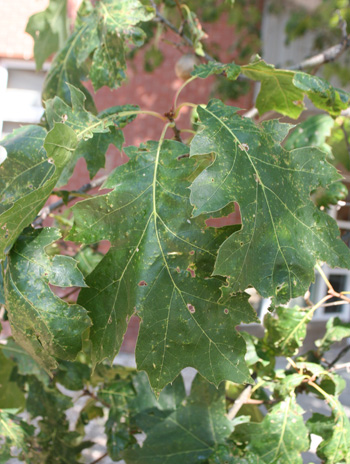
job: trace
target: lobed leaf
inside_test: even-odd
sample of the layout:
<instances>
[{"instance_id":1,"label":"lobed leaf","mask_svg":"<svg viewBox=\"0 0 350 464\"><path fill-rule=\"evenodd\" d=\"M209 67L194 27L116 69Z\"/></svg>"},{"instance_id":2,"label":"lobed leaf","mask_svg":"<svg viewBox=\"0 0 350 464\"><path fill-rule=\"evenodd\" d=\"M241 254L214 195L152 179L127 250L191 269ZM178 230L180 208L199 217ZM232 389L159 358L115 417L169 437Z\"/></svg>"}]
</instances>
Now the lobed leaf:
<instances>
[{"instance_id":1,"label":"lobed leaf","mask_svg":"<svg viewBox=\"0 0 350 464\"><path fill-rule=\"evenodd\" d=\"M215 153L215 161L198 176L191 186L191 202L194 206L193 216L220 210L231 202L237 202L240 208L243 225L241 230L231 235L220 248L214 271L215 275L229 276L230 289L234 292L253 286L263 297L272 297L275 304L286 302L290 299L304 294L314 277L314 267L318 261L325 261L331 266L350 268L350 251L339 237L339 231L335 221L314 206L310 199L310 191L319 186L325 186L339 179L339 173L325 161L325 154L316 148L301 148L288 152L280 145L291 126L272 120L257 126L250 120L242 118L236 114L237 109L226 106L218 100L212 100L206 108L198 107L202 127L191 142L191 156Z\"/></svg>"},{"instance_id":2,"label":"lobed leaf","mask_svg":"<svg viewBox=\"0 0 350 464\"><path fill-rule=\"evenodd\" d=\"M296 128L292 130L284 144L284 148L287 150L292 150L297 148L314 146L319 148L326 152L329 159L332 159L332 151L331 146L326 143L326 139L331 135L331 131L334 126L334 119L326 114L318 114L307 118L306 120L298 124Z\"/></svg>"},{"instance_id":3,"label":"lobed leaf","mask_svg":"<svg viewBox=\"0 0 350 464\"><path fill-rule=\"evenodd\" d=\"M51 258L44 252L46 247L61 237L60 233L55 229L46 228L33 230L27 229L19 238L8 257L4 284L6 305L14 339L21 346L48 372L58 366L54 357L73 361L82 347L82 336L85 330L91 325L85 309L78 305L69 305L51 292L49 284L63 287L80 286L85 286L82 274L77 267L77 263L69 256L57 255Z\"/></svg>"},{"instance_id":4,"label":"lobed leaf","mask_svg":"<svg viewBox=\"0 0 350 464\"><path fill-rule=\"evenodd\" d=\"M147 463L158 464L176 464L180 462L187 464L206 462L207 458L213 453L215 446L223 442L232 432L233 426L226 416L224 385L217 389L197 375L192 384L191 393L185 404L181 404L166 416L162 415L154 416L152 427L147 430L147 437L141 448L127 449L123 456L127 464Z\"/></svg>"},{"instance_id":5,"label":"lobed leaf","mask_svg":"<svg viewBox=\"0 0 350 464\"><path fill-rule=\"evenodd\" d=\"M34 41L34 54L37 70L40 70L46 59L47 59L60 48L62 47L68 35L68 31L67 0L50 0L49 6L44 11L34 14L29 19L26 28L26 32L31 35Z\"/></svg>"},{"instance_id":6,"label":"lobed leaf","mask_svg":"<svg viewBox=\"0 0 350 464\"><path fill-rule=\"evenodd\" d=\"M264 339L264 343L277 355L292 356L296 354L301 347L306 336L307 326L308 323L311 319L311 315L309 315L309 308L301 308L297 306L291 308L278 307L274 315L267 313L264 319L264 326L266 330Z\"/></svg>"},{"instance_id":7,"label":"lobed leaf","mask_svg":"<svg viewBox=\"0 0 350 464\"><path fill-rule=\"evenodd\" d=\"M349 446L350 440L350 424L343 407L337 399L332 398L328 401L332 409L332 416L325 416L315 412L307 422L310 432L322 437L323 441L319 445L317 449L317 454L326 464L347 463L350 461L350 450Z\"/></svg>"},{"instance_id":8,"label":"lobed leaf","mask_svg":"<svg viewBox=\"0 0 350 464\"><path fill-rule=\"evenodd\" d=\"M109 240L113 246L87 279L88 289L84 289L80 294L78 302L86 307L93 322L90 334L93 348L93 357L95 364L106 358L113 359L121 344L129 319L134 312L142 319L136 352L138 369L146 370L153 388L158 392L176 377L183 367L192 366L211 382L217 385L225 379L241 382L249 382L249 374L244 362L245 344L234 328L242 321L249 322L256 320L255 314L247 301L248 295L229 296L224 304L219 302L221 279L210 278L217 248L231 229L209 229L201 219L190 219L191 206L188 201L188 187L192 173L200 167L200 163L182 156L189 152L186 146L174 141L166 141L161 145L153 141L139 147L129 147L124 151L130 159L128 163L116 169L102 187L115 189L108 194L80 202L73 207L75 222L68 239L85 243L92 243L102 240Z\"/></svg>"},{"instance_id":9,"label":"lobed leaf","mask_svg":"<svg viewBox=\"0 0 350 464\"><path fill-rule=\"evenodd\" d=\"M323 338L315 342L316 346L322 349L322 351L326 351L330 348L333 343L341 341L345 338L350 337L350 323L343 322L337 317L331 318L327 321L326 328L326 332Z\"/></svg>"},{"instance_id":10,"label":"lobed leaf","mask_svg":"<svg viewBox=\"0 0 350 464\"><path fill-rule=\"evenodd\" d=\"M108 110L95 115L85 109L86 96L77 88L67 83L68 88L71 96L72 106L67 105L60 97L56 97L45 102L46 110L45 114L49 126L53 127L55 123L63 123L75 132L78 142L73 155L69 163L65 166L58 182L58 186L65 185L72 174L77 161L80 157L84 157L90 174L90 178L94 177L100 168L104 168L105 164L105 154L110 144L114 144L120 150L124 142L124 138L121 130L117 130L115 126L119 127L123 127L134 119L134 115L119 117L119 113L137 109L137 107L131 105L117 106L109 108Z\"/></svg>"},{"instance_id":11,"label":"lobed leaf","mask_svg":"<svg viewBox=\"0 0 350 464\"><path fill-rule=\"evenodd\" d=\"M47 100L56 96L60 97L65 103L70 104L70 93L67 84L71 84L80 89L86 96L88 109L94 112L96 111L91 95L80 81L90 77L95 90L107 85L112 88L118 88L126 76L126 60L127 42L136 47L142 46L146 34L136 24L151 20L154 16L154 9L146 6L137 0L104 0L93 5L89 0L84 0L80 6L74 32L64 47L55 58L45 81L42 99Z\"/></svg>"},{"instance_id":12,"label":"lobed leaf","mask_svg":"<svg viewBox=\"0 0 350 464\"><path fill-rule=\"evenodd\" d=\"M218 62L210 62L196 66L192 74L201 78L206 78L211 75L218 74L224 74L230 80L236 80L240 73L248 78L261 83L261 87L256 100L256 106L260 115L270 111L275 111L294 119L297 119L305 108L303 101L305 95L310 98L313 104L318 108L326 111L334 117L339 115L341 111L349 106L350 97L350 93L334 87L324 79L301 72L275 68L275 66L268 64L258 56L253 62L243 66L239 66L234 63L223 64Z\"/></svg>"},{"instance_id":13,"label":"lobed leaf","mask_svg":"<svg viewBox=\"0 0 350 464\"><path fill-rule=\"evenodd\" d=\"M26 126L15 131L2 141L2 146L6 148L8 156L0 166L0 189L2 202L0 208L0 260L3 259L23 229L33 221L51 193L57 182L63 170L73 153L77 143L77 139L73 130L62 124L56 124L52 130L48 133L42 128L38 126Z\"/></svg>"},{"instance_id":14,"label":"lobed leaf","mask_svg":"<svg viewBox=\"0 0 350 464\"><path fill-rule=\"evenodd\" d=\"M309 444L308 431L304 423L301 415L303 412L300 406L298 406L294 398L290 396L283 401L272 407L261 423L249 423L243 425L249 436L249 443L247 448L260 457L259 461L268 464L302 464L302 459L300 453L308 450Z\"/></svg>"},{"instance_id":15,"label":"lobed leaf","mask_svg":"<svg viewBox=\"0 0 350 464\"><path fill-rule=\"evenodd\" d=\"M306 93L314 105L318 108L325 110L333 116L339 115L342 110L348 108L350 99L350 93L334 87L328 82L322 78L305 73L297 72L293 78L293 82L296 87Z\"/></svg>"},{"instance_id":16,"label":"lobed leaf","mask_svg":"<svg viewBox=\"0 0 350 464\"><path fill-rule=\"evenodd\" d=\"M262 59L241 67L241 72L250 79L256 80L261 82L261 87L256 102L256 106L260 114L270 111L277 111L294 119L297 119L305 108L303 101L304 95L303 90L295 86L293 80L295 73L294 71L276 69L273 65L266 64Z\"/></svg>"}]
</instances>

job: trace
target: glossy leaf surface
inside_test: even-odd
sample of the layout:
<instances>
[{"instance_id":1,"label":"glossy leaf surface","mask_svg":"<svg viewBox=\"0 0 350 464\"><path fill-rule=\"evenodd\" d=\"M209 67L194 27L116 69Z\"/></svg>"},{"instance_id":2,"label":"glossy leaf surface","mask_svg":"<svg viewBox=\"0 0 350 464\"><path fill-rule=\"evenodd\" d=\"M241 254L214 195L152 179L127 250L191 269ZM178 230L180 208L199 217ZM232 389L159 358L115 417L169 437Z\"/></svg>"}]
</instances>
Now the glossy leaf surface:
<instances>
[{"instance_id":1,"label":"glossy leaf surface","mask_svg":"<svg viewBox=\"0 0 350 464\"><path fill-rule=\"evenodd\" d=\"M314 277L313 269L318 259L325 261L332 266L350 268L350 251L338 237L339 233L336 222L326 214L318 210L310 200L310 191L319 186L324 186L340 178L336 170L325 161L325 154L315 148L303 148L288 152L280 144L287 134L290 126L274 120L268 121L257 127L252 121L238 116L235 108L229 107L217 100L212 100L206 108L198 107L202 127L191 143L191 156L207 154L213 152L216 160L196 178L191 187L191 202L194 206L193 216L220 210L233 200L239 204L243 225L241 230L231 235L220 248L214 272L219 275L230 276L230 284L233 291L243 290L252 285L264 297L273 297L276 304L304 294Z\"/></svg>"},{"instance_id":2,"label":"glossy leaf surface","mask_svg":"<svg viewBox=\"0 0 350 464\"><path fill-rule=\"evenodd\" d=\"M136 351L137 368L147 371L153 388L158 392L186 366L196 367L209 381L217 385L225 378L241 382L250 381L243 359L245 349L243 340L235 331L235 326L242 321L249 322L255 320L255 313L247 302L247 295L230 296L225 303L218 303L222 281L210 276L215 258L215 250L226 237L230 229L208 229L201 218L190 220L191 208L188 199L189 178L200 165L197 161L182 157L188 153L188 148L177 142L165 141L161 147L157 142L150 142L140 148L129 147L124 151L131 160L113 172L103 187L115 189L109 194L81 202L73 208L75 220L69 239L86 243L109 239L114 245L87 279L88 288L81 292L78 302L87 308L92 319L91 337L95 363L107 358L112 359L120 347L128 320L135 311L142 320Z\"/></svg>"}]
</instances>

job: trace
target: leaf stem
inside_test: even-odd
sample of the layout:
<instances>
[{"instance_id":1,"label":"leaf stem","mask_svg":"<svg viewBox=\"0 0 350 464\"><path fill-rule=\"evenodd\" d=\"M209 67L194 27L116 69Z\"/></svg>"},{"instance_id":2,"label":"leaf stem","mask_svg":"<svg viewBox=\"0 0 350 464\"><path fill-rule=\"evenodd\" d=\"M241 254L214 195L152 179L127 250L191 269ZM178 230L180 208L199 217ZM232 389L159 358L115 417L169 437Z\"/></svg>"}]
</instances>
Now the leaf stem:
<instances>
[{"instance_id":1,"label":"leaf stem","mask_svg":"<svg viewBox=\"0 0 350 464\"><path fill-rule=\"evenodd\" d=\"M326 284L327 286L330 291L334 291L334 290L327 277L319 264L318 263L315 267L319 273Z\"/></svg>"},{"instance_id":2,"label":"leaf stem","mask_svg":"<svg viewBox=\"0 0 350 464\"><path fill-rule=\"evenodd\" d=\"M308 384L314 388L329 402L332 409L335 409L337 406L336 402L335 404L332 402L335 402L334 398L326 392L310 378L310 379L308 382Z\"/></svg>"},{"instance_id":3,"label":"leaf stem","mask_svg":"<svg viewBox=\"0 0 350 464\"><path fill-rule=\"evenodd\" d=\"M146 110L136 110L134 111L126 111L118 113L118 116L122 117L127 116L143 114L153 116L163 121L167 121L167 118L161 115L160 113L152 111Z\"/></svg>"},{"instance_id":4,"label":"leaf stem","mask_svg":"<svg viewBox=\"0 0 350 464\"><path fill-rule=\"evenodd\" d=\"M189 84L196 79L197 79L197 76L192 76L184 82L180 87L176 93L174 100L174 104L173 107L177 108L177 101L179 96L184 88Z\"/></svg>"},{"instance_id":5,"label":"leaf stem","mask_svg":"<svg viewBox=\"0 0 350 464\"><path fill-rule=\"evenodd\" d=\"M197 108L198 105L193 103L187 102L183 102L185 103L182 103L178 106L175 108L174 113L174 118L175 120L178 116L181 109L181 108L186 107L190 107Z\"/></svg>"},{"instance_id":6,"label":"leaf stem","mask_svg":"<svg viewBox=\"0 0 350 464\"><path fill-rule=\"evenodd\" d=\"M105 453L91 463L92 464L96 464L103 460L104 458L108 456L108 452Z\"/></svg>"}]
</instances>

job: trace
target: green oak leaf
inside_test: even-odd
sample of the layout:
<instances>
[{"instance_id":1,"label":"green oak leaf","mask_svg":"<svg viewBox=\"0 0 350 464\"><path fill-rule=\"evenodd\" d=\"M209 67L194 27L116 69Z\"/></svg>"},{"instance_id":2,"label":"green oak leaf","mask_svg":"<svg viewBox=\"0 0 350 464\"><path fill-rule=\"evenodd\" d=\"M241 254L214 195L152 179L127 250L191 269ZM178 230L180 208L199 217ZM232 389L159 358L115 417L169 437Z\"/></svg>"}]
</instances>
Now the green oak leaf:
<instances>
[{"instance_id":1,"label":"green oak leaf","mask_svg":"<svg viewBox=\"0 0 350 464\"><path fill-rule=\"evenodd\" d=\"M201 376L197 375L192 384L191 393L184 403L175 408L169 415L154 416L152 427L147 430L147 437L143 444L142 448L128 449L123 453L123 457L127 464L176 464L180 463L187 464L206 462L218 444L223 443L233 430L232 424L226 416L224 384L217 389L205 381Z\"/></svg>"},{"instance_id":2,"label":"green oak leaf","mask_svg":"<svg viewBox=\"0 0 350 464\"><path fill-rule=\"evenodd\" d=\"M36 376L42 383L47 384L50 379L47 373L37 362L33 360L25 350L11 339L7 339L7 344L2 346L2 351L5 357L12 360L16 363L17 369L19 374L23 376L32 375Z\"/></svg>"},{"instance_id":3,"label":"green oak leaf","mask_svg":"<svg viewBox=\"0 0 350 464\"><path fill-rule=\"evenodd\" d=\"M332 397L328 397L328 402L332 409L332 416L325 416L315 412L307 422L310 433L312 433L322 437L323 441L319 445L317 449L317 455L327 464L343 463L346 464L350 461L350 450L349 446L350 440L350 425L349 420L345 412L343 407L338 400Z\"/></svg>"},{"instance_id":4,"label":"green oak leaf","mask_svg":"<svg viewBox=\"0 0 350 464\"><path fill-rule=\"evenodd\" d=\"M277 377L277 381L274 386L274 393L279 397L285 398L292 395L294 391L307 377L306 375L297 373L293 374L285 375L285 371L281 374L276 376Z\"/></svg>"},{"instance_id":5,"label":"green oak leaf","mask_svg":"<svg viewBox=\"0 0 350 464\"><path fill-rule=\"evenodd\" d=\"M266 330L264 340L264 344L274 351L275 355L293 356L298 352L301 347L306 336L307 326L312 317L308 308L301 308L297 306L290 308L278 307L274 314L267 313L264 319L264 326Z\"/></svg>"},{"instance_id":6,"label":"green oak leaf","mask_svg":"<svg viewBox=\"0 0 350 464\"><path fill-rule=\"evenodd\" d=\"M90 380L91 374L91 369L87 365L77 361L73 362L67 361L61 361L59 365L59 369L55 377L56 381L62 385L67 389L75 391L79 390L83 390L86 382Z\"/></svg>"},{"instance_id":7,"label":"green oak leaf","mask_svg":"<svg viewBox=\"0 0 350 464\"><path fill-rule=\"evenodd\" d=\"M297 126L289 135L284 145L285 150L292 150L298 148L312 146L318 147L327 153L329 159L332 159L332 148L326 143L326 139L331 135L332 128L334 127L334 119L327 114L319 114L317 115L311 116Z\"/></svg>"},{"instance_id":8,"label":"green oak leaf","mask_svg":"<svg viewBox=\"0 0 350 464\"><path fill-rule=\"evenodd\" d=\"M251 322L257 319L244 294L228 298L225 303L219 303L221 279L210 278L217 248L232 229L228 228L217 229L207 228L202 219L190 219L191 207L188 200L190 180L195 170L201 169L201 160L187 159L188 147L177 142L168 140L161 144L150 142L140 147L129 147L124 150L130 159L128 163L116 169L102 187L115 189L108 194L80 202L73 207L74 225L68 239L85 243L94 243L100 240L109 240L113 246L87 279L88 288L81 292L78 300L88 311L93 321L90 336L92 342L94 364L106 358L112 360L119 349L130 317L135 313L142 319L136 352L138 369L147 371L153 389L158 392L176 377L183 367L192 366L211 382L217 385L225 379L241 382L249 382L249 374L244 362L245 344L234 328L242 321Z\"/></svg>"},{"instance_id":9,"label":"green oak leaf","mask_svg":"<svg viewBox=\"0 0 350 464\"><path fill-rule=\"evenodd\" d=\"M46 101L57 96L64 100L67 104L71 104L69 89L67 83L69 83L80 89L85 95L87 100L86 105L87 109L95 113L97 112L92 96L81 81L88 75L88 67L84 62L79 66L77 63L78 48L81 44L90 43L89 37L87 35L88 26L85 25L71 35L65 45L58 53L55 57L46 76L42 92L42 100Z\"/></svg>"},{"instance_id":10,"label":"green oak leaf","mask_svg":"<svg viewBox=\"0 0 350 464\"><path fill-rule=\"evenodd\" d=\"M69 431L69 423L66 416L66 410L73 406L71 398L62 394L58 388L49 387L45 386L34 377L32 377L28 390L27 407L28 412L34 418L40 416L42 417L37 421L38 425L38 429L35 438L35 442L36 446L31 449L31 457L33 454L33 462L42 462L56 464L79 464L81 461L81 451L86 448L90 447L94 444L88 441L84 441L84 435L79 435L78 431Z\"/></svg>"},{"instance_id":11,"label":"green oak leaf","mask_svg":"<svg viewBox=\"0 0 350 464\"><path fill-rule=\"evenodd\" d=\"M210 456L209 460L209 464L262 464L259 456L249 451L238 449L240 448L235 448L232 443L228 445L219 445L215 451L213 455Z\"/></svg>"},{"instance_id":12,"label":"green oak leaf","mask_svg":"<svg viewBox=\"0 0 350 464\"><path fill-rule=\"evenodd\" d=\"M154 9L146 6L137 0L106 0L100 1L93 5L89 0L84 0L79 9L74 32L64 47L58 54L52 64L44 85L43 99L48 100L56 95L63 99L66 103L70 104L70 94L67 84L69 83L80 89L87 96L87 109L95 111L94 103L90 94L79 81L90 78L95 90L105 85L114 88L118 88L126 76L126 62L127 42L136 47L142 46L146 35L137 24L151 20L154 16Z\"/></svg>"},{"instance_id":13,"label":"green oak leaf","mask_svg":"<svg viewBox=\"0 0 350 464\"><path fill-rule=\"evenodd\" d=\"M326 326L326 332L323 338L315 342L316 346L322 349L323 352L329 349L333 343L341 341L345 338L350 337L350 324L342 321L337 317L328 320Z\"/></svg>"},{"instance_id":14,"label":"green oak leaf","mask_svg":"<svg viewBox=\"0 0 350 464\"><path fill-rule=\"evenodd\" d=\"M19 387L15 381L11 380L11 375L16 365L12 360L6 358L3 352L3 347L1 344L0 355L0 409L9 408L23 409L25 404L25 399L23 391Z\"/></svg>"},{"instance_id":15,"label":"green oak leaf","mask_svg":"<svg viewBox=\"0 0 350 464\"><path fill-rule=\"evenodd\" d=\"M176 410L186 398L185 388L183 379L181 375L176 378L172 384L168 384L161 392L157 400L150 386L148 378L144 372L140 372L133 378L133 385L136 392L136 397L131 401L129 406L131 415L131 424L141 429L148 434L154 426L158 425L160 420L164 419Z\"/></svg>"},{"instance_id":16,"label":"green oak leaf","mask_svg":"<svg viewBox=\"0 0 350 464\"><path fill-rule=\"evenodd\" d=\"M326 111L333 116L339 115L342 110L348 108L350 100L350 93L334 87L328 82L325 79L302 72L296 72L293 81L294 86L299 89L307 95L315 106Z\"/></svg>"},{"instance_id":17,"label":"green oak leaf","mask_svg":"<svg viewBox=\"0 0 350 464\"><path fill-rule=\"evenodd\" d=\"M117 89L125 78L126 62L125 57L128 43L135 47L140 47L143 43L146 37L145 33L141 28L137 26L138 23L150 21L154 16L154 12L153 8L145 6L139 0L104 0L93 7L94 11L98 18L98 26L99 46L95 51L92 58L92 63L89 76L96 91L104 85ZM91 26L96 28L96 22Z\"/></svg>"},{"instance_id":18,"label":"green oak leaf","mask_svg":"<svg viewBox=\"0 0 350 464\"><path fill-rule=\"evenodd\" d=\"M43 128L36 126L27 126L15 131L0 143L7 149L7 158L0 166L0 189L2 202L0 208L0 260L5 258L5 255L11 247L23 229L33 221L51 193L57 182L63 170L73 153L77 143L77 139L73 130L63 124L56 124L48 134Z\"/></svg>"},{"instance_id":19,"label":"green oak leaf","mask_svg":"<svg viewBox=\"0 0 350 464\"><path fill-rule=\"evenodd\" d=\"M303 421L302 416L303 410L296 402L294 397L289 396L283 401L272 407L266 415L261 423L250 423L242 425L248 434L249 443L247 448L260 457L259 461L268 464L302 464L303 461L300 453L309 450L309 442L308 431Z\"/></svg>"},{"instance_id":20,"label":"green oak leaf","mask_svg":"<svg viewBox=\"0 0 350 464\"><path fill-rule=\"evenodd\" d=\"M213 61L194 66L194 70L191 74L192 76L196 76L200 78L204 79L212 75L216 75L225 74L229 80L235 80L241 72L241 67L233 63L223 64L219 62Z\"/></svg>"},{"instance_id":21,"label":"green oak leaf","mask_svg":"<svg viewBox=\"0 0 350 464\"><path fill-rule=\"evenodd\" d=\"M123 132L115 127L123 127L134 119L136 115L123 116L119 117L118 113L135 110L139 108L131 105L119 106L112 107L107 110L95 115L85 109L85 102L86 98L83 92L72 85L67 84L71 97L72 106L67 105L60 97L56 97L45 102L46 110L46 118L50 127L53 127L55 123L63 123L74 130L78 140L76 149L69 163L67 163L62 173L57 186L65 185L71 176L77 161L81 157L85 158L91 179L95 176L99 169L105 167L105 154L110 144L114 144L120 150L124 142Z\"/></svg>"},{"instance_id":22,"label":"green oak leaf","mask_svg":"<svg viewBox=\"0 0 350 464\"><path fill-rule=\"evenodd\" d=\"M117 376L113 380L104 382L103 386L97 393L98 398L102 400L104 404L108 404L110 408L108 420L105 424L105 432L107 436L107 447L109 456L115 461L122 459L121 454L127 447L136 443L136 440L131 431L136 429L130 425L130 404L135 396L135 393L130 376L122 377ZM149 383L147 379L148 386Z\"/></svg>"},{"instance_id":23,"label":"green oak leaf","mask_svg":"<svg viewBox=\"0 0 350 464\"><path fill-rule=\"evenodd\" d=\"M85 309L76 304L70 305L59 298L50 290L49 284L63 287L80 286L85 286L82 274L77 268L77 264L73 258L61 255L56 255L51 259L45 252L45 248L61 237L57 229L47 228L43 229L26 229L16 242L8 257L4 284L6 305L14 339L21 346L48 372L58 366L54 357L73 361L82 347L82 334L91 325Z\"/></svg>"},{"instance_id":24,"label":"green oak leaf","mask_svg":"<svg viewBox=\"0 0 350 464\"><path fill-rule=\"evenodd\" d=\"M9 461L1 461L2 455L6 449L8 446L8 451L10 456L12 456L9 447L14 446L20 449L26 449L26 439L31 436L34 432L34 427L28 424L16 415L17 409L12 409L7 408L5 409L0 409L0 435L5 441L5 450L3 448L1 443L0 446L0 462L6 463Z\"/></svg>"},{"instance_id":25,"label":"green oak leaf","mask_svg":"<svg viewBox=\"0 0 350 464\"><path fill-rule=\"evenodd\" d=\"M318 261L324 261L333 267L350 268L350 251L340 239L336 222L314 206L310 199L310 191L338 180L340 176L334 168L325 161L325 153L313 147L298 149L288 152L280 145L291 126L273 120L257 126L250 120L236 115L237 108L226 106L218 100L212 100L206 108L197 107L202 127L191 142L191 156L214 153L215 161L196 178L191 187L191 202L194 206L193 216L220 210L231 202L237 202L240 208L243 225L241 229L230 236L220 248L214 271L215 275L229 276L230 287L233 292L253 286L264 297L273 297L274 304L284 303L290 299L304 294L314 277L314 267Z\"/></svg>"},{"instance_id":26,"label":"green oak leaf","mask_svg":"<svg viewBox=\"0 0 350 464\"><path fill-rule=\"evenodd\" d=\"M103 258L103 254L99 252L92 249L92 248L88 246L81 249L74 257L78 264L78 267L84 276L85 277L90 274Z\"/></svg>"},{"instance_id":27,"label":"green oak leaf","mask_svg":"<svg viewBox=\"0 0 350 464\"><path fill-rule=\"evenodd\" d=\"M41 69L44 62L48 58L60 48L62 47L68 36L68 27L67 4L67 0L50 0L49 6L44 11L34 14L29 19L26 28L26 32L32 36L34 40L34 54L37 70Z\"/></svg>"},{"instance_id":28,"label":"green oak leaf","mask_svg":"<svg viewBox=\"0 0 350 464\"><path fill-rule=\"evenodd\" d=\"M304 94L302 90L295 86L293 79L296 72L285 70L276 69L273 65L266 64L262 59L241 67L241 73L251 79L256 80L261 82L261 87L256 102L256 106L260 114L273 110L296 120L305 107L303 103Z\"/></svg>"}]
</instances>

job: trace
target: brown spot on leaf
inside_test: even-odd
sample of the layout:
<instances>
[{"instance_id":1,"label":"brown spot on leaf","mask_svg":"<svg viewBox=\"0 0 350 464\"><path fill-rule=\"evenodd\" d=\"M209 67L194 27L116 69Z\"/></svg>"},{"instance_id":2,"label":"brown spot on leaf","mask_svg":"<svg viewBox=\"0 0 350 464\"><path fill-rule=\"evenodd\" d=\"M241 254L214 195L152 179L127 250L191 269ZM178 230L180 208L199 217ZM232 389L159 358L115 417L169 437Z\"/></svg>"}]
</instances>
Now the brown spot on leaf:
<instances>
[{"instance_id":1,"label":"brown spot on leaf","mask_svg":"<svg viewBox=\"0 0 350 464\"><path fill-rule=\"evenodd\" d=\"M193 313L191 314L195 313L195 307L191 304L187 304L187 307L190 313Z\"/></svg>"},{"instance_id":2,"label":"brown spot on leaf","mask_svg":"<svg viewBox=\"0 0 350 464\"><path fill-rule=\"evenodd\" d=\"M142 287L143 286L147 286L148 285L147 282L146 282L143 280L139 282L138 285L138 286Z\"/></svg>"}]
</instances>

